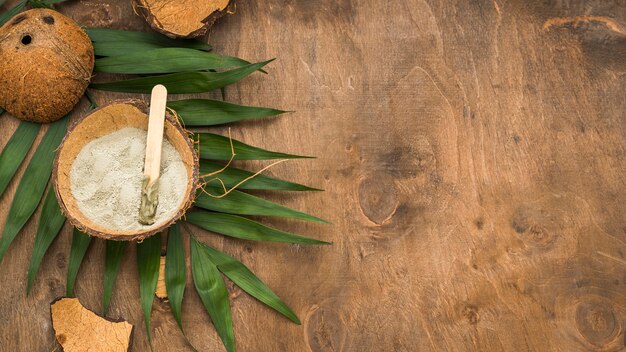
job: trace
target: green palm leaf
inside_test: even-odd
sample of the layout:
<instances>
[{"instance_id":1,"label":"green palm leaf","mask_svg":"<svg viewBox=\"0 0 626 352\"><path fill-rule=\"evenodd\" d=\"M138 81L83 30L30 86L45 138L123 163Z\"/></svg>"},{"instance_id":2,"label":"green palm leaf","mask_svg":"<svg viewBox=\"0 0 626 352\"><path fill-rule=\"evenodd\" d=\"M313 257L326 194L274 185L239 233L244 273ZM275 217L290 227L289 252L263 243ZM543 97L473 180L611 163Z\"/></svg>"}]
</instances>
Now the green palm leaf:
<instances>
[{"instance_id":1,"label":"green palm leaf","mask_svg":"<svg viewBox=\"0 0 626 352\"><path fill-rule=\"evenodd\" d=\"M90 236L74 228L69 257L66 290L66 296L70 297L74 297L74 288L77 275L85 255L92 239Z\"/></svg>"},{"instance_id":2,"label":"green palm leaf","mask_svg":"<svg viewBox=\"0 0 626 352\"><path fill-rule=\"evenodd\" d=\"M195 205L201 208L212 211L233 214L246 215L269 216L284 217L315 222L328 223L327 221L299 211L294 210L249 194L235 190L221 198L212 198L204 192L217 196L224 193L222 188L206 185L203 190L199 192L195 200Z\"/></svg>"},{"instance_id":3,"label":"green palm leaf","mask_svg":"<svg viewBox=\"0 0 626 352\"><path fill-rule=\"evenodd\" d=\"M27 277L27 294L29 293L39 268L44 255L53 241L58 235L66 219L61 211L53 188L50 187L43 204L35 239L33 250L31 256Z\"/></svg>"},{"instance_id":4,"label":"green palm leaf","mask_svg":"<svg viewBox=\"0 0 626 352\"><path fill-rule=\"evenodd\" d=\"M87 28L86 32L94 44L95 56L109 56L124 55L135 52L141 52L152 49L161 48L173 47L203 50L207 51L211 49L210 45L196 40L174 40L153 32L139 32L100 28Z\"/></svg>"},{"instance_id":5,"label":"green palm leaf","mask_svg":"<svg viewBox=\"0 0 626 352\"><path fill-rule=\"evenodd\" d=\"M137 259L140 287L140 292L141 304L144 315L144 321L149 341L151 340L150 325L150 319L153 301L157 285L160 267L161 247L161 235L157 234L143 240L143 242L137 244Z\"/></svg>"},{"instance_id":6,"label":"green palm leaf","mask_svg":"<svg viewBox=\"0 0 626 352\"><path fill-rule=\"evenodd\" d=\"M180 231L179 224L175 224L170 227L168 235L167 246L165 270L165 278L166 288L170 306L173 314L181 330L183 330L182 325L182 302L184 294L186 282L186 271L185 256L182 237Z\"/></svg>"},{"instance_id":7,"label":"green palm leaf","mask_svg":"<svg viewBox=\"0 0 626 352\"><path fill-rule=\"evenodd\" d=\"M163 84L167 89L170 94L201 93L224 87L234 83L244 78L274 60L270 60L262 62L248 65L227 71L221 72L184 72L162 75L137 78L104 83L96 83L91 85L92 88L101 90L134 93L150 93L155 84Z\"/></svg>"},{"instance_id":8,"label":"green palm leaf","mask_svg":"<svg viewBox=\"0 0 626 352\"><path fill-rule=\"evenodd\" d=\"M243 290L263 303L282 314L293 322L297 324L301 323L296 315L283 301L248 268L243 264L235 259L204 244L202 245L213 263L217 264L218 269L238 286Z\"/></svg>"},{"instance_id":9,"label":"green palm leaf","mask_svg":"<svg viewBox=\"0 0 626 352\"><path fill-rule=\"evenodd\" d=\"M123 55L101 58L95 61L95 71L100 72L126 74L155 74L170 73L188 71L195 71L230 68L248 65L251 63L237 57L223 56L210 52L184 48L157 48L138 52L133 52Z\"/></svg>"},{"instance_id":10,"label":"green palm leaf","mask_svg":"<svg viewBox=\"0 0 626 352\"><path fill-rule=\"evenodd\" d=\"M2 195L10 181L13 177L29 151L40 129L40 124L23 121L19 125L0 155L0 196Z\"/></svg>"},{"instance_id":11,"label":"green palm leaf","mask_svg":"<svg viewBox=\"0 0 626 352\"><path fill-rule=\"evenodd\" d=\"M202 99L187 99L189 100L170 101L167 105L178 113L182 119L185 126L203 126L216 125L251 119L256 119L266 117L274 116L285 113L285 111L268 108L239 105L218 100Z\"/></svg>"},{"instance_id":12,"label":"green palm leaf","mask_svg":"<svg viewBox=\"0 0 626 352\"><path fill-rule=\"evenodd\" d=\"M28 2L28 0L23 0L19 2L16 5L0 15L0 26L4 25L7 22L16 15L20 12L21 12Z\"/></svg>"},{"instance_id":13,"label":"green palm leaf","mask_svg":"<svg viewBox=\"0 0 626 352\"><path fill-rule=\"evenodd\" d=\"M122 260L124 252L127 246L128 242L124 241L118 241L106 240L105 259L104 283L103 292L103 315L107 315L114 285Z\"/></svg>"},{"instance_id":14,"label":"green palm leaf","mask_svg":"<svg viewBox=\"0 0 626 352\"><path fill-rule=\"evenodd\" d=\"M30 0L29 2L31 3L33 7L43 7L48 8L51 6L50 5L63 2L68 0Z\"/></svg>"},{"instance_id":15,"label":"green palm leaf","mask_svg":"<svg viewBox=\"0 0 626 352\"><path fill-rule=\"evenodd\" d=\"M50 124L48 129L32 158L17 189L9 212L0 243L0 263L9 246L16 236L33 214L41 200L52 171L52 166L55 153L64 135L67 128L68 118L64 118L54 123Z\"/></svg>"},{"instance_id":16,"label":"green palm leaf","mask_svg":"<svg viewBox=\"0 0 626 352\"><path fill-rule=\"evenodd\" d=\"M195 287L227 351L235 351L235 341L232 323L228 292L223 279L216 266L209 257L205 246L201 245L193 236L191 239L191 257L192 271Z\"/></svg>"},{"instance_id":17,"label":"green palm leaf","mask_svg":"<svg viewBox=\"0 0 626 352\"><path fill-rule=\"evenodd\" d=\"M232 155L230 139L227 137L210 133L195 133L199 141L199 151L201 159L218 160L230 160ZM232 141L236 156L233 160L259 160L282 159L311 158L307 156L302 156L283 153L270 151L248 145L239 141L233 139Z\"/></svg>"},{"instance_id":18,"label":"green palm leaf","mask_svg":"<svg viewBox=\"0 0 626 352\"><path fill-rule=\"evenodd\" d=\"M238 189L257 190L272 190L295 191L321 191L321 190L303 185L286 181L260 174L253 177L254 173L246 170L229 167L214 176L220 179L226 187L231 188L238 184L244 180L249 179L237 187ZM202 160L200 164L200 174L204 175L218 171L223 169L224 165L206 160Z\"/></svg>"},{"instance_id":19,"label":"green palm leaf","mask_svg":"<svg viewBox=\"0 0 626 352\"><path fill-rule=\"evenodd\" d=\"M217 213L202 211L196 211L186 215L186 221L206 230L232 237L248 240L281 242L303 244L328 244L330 243L293 234L268 227L259 223L243 217L234 215Z\"/></svg>"}]
</instances>

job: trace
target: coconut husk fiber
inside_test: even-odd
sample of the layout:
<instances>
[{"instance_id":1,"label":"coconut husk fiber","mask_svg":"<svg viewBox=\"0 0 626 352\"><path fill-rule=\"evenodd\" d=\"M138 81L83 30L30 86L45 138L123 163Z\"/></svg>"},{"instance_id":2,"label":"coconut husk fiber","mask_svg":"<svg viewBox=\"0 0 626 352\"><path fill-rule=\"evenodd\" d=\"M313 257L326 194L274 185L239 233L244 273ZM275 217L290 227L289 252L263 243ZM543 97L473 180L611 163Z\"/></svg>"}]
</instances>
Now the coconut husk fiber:
<instances>
[{"instance_id":1,"label":"coconut husk fiber","mask_svg":"<svg viewBox=\"0 0 626 352\"><path fill-rule=\"evenodd\" d=\"M166 113L164 137L170 142L180 155L187 171L187 186L183 201L171 218L147 229L133 231L112 229L106 228L95 223L81 212L71 190L70 173L74 161L85 145L91 141L114 132L123 128L130 127L148 130L148 107L143 101L135 100L125 100L111 103L96 110L77 121L65 136L56 156L53 173L55 189L61 210L72 224L78 229L90 235L106 239L117 240L140 240L162 231L181 218L193 203L198 182L198 157L192 141L176 119L171 114Z\"/></svg>"},{"instance_id":2,"label":"coconut husk fiber","mask_svg":"<svg viewBox=\"0 0 626 352\"><path fill-rule=\"evenodd\" d=\"M141 11L152 28L172 38L189 38L198 37L204 35L217 19L224 15L231 0L134 0L134 6Z\"/></svg>"},{"instance_id":3,"label":"coconut husk fiber","mask_svg":"<svg viewBox=\"0 0 626 352\"><path fill-rule=\"evenodd\" d=\"M94 50L88 35L72 20L56 11L48 9L33 9L18 14L0 28L0 102L0 106L19 119L42 123L49 123L59 119L70 112L84 93L90 81L94 65Z\"/></svg>"}]
</instances>

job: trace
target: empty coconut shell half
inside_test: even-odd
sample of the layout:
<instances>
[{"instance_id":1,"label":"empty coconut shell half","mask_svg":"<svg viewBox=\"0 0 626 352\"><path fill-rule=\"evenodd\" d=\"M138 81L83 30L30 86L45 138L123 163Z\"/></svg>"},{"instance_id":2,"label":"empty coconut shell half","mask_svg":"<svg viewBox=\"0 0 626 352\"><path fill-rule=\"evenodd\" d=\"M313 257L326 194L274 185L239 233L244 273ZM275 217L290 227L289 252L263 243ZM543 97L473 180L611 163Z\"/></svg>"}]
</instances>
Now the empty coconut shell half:
<instances>
[{"instance_id":1,"label":"empty coconut shell half","mask_svg":"<svg viewBox=\"0 0 626 352\"><path fill-rule=\"evenodd\" d=\"M134 0L135 7L140 9L144 14L151 27L157 31L162 33L171 38L189 38L198 37L204 35L217 19L221 17L225 12L231 0Z\"/></svg>"},{"instance_id":2,"label":"empty coconut shell half","mask_svg":"<svg viewBox=\"0 0 626 352\"><path fill-rule=\"evenodd\" d=\"M71 170L74 162L83 148L89 143L94 140L128 127L148 130L148 106L141 100L127 100L115 102L97 109L86 116L78 120L65 136L56 156L53 173L55 191L62 211L74 227L90 235L106 239L127 241L134 240L140 240L162 231L181 218L192 204L195 198L198 181L199 164L193 141L189 139L188 134L171 114L166 113L164 131L164 137L174 148L178 153L186 171L187 177L182 200L170 216L140 230L129 230L113 229L97 223L82 212L72 190ZM139 200L136 207L138 212L139 206Z\"/></svg>"},{"instance_id":3,"label":"empty coconut shell half","mask_svg":"<svg viewBox=\"0 0 626 352\"><path fill-rule=\"evenodd\" d=\"M33 9L18 14L0 28L0 102L0 106L19 119L42 123L49 123L59 119L70 112L84 93L89 83L94 65L94 50L89 37L74 21L56 11L48 9Z\"/></svg>"}]
</instances>

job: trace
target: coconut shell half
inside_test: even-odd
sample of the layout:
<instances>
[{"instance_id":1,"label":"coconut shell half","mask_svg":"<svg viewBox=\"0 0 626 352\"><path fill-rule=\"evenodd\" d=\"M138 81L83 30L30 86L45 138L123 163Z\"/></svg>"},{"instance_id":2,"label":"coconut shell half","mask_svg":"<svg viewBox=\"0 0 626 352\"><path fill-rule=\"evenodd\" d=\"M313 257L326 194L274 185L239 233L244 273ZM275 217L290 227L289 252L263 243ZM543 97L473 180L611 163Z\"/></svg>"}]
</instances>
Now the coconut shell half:
<instances>
[{"instance_id":1,"label":"coconut shell half","mask_svg":"<svg viewBox=\"0 0 626 352\"><path fill-rule=\"evenodd\" d=\"M153 29L172 38L189 38L198 37L204 35L217 19L226 13L230 0L134 0L135 7L139 8L144 14L148 22Z\"/></svg>"},{"instance_id":2,"label":"coconut shell half","mask_svg":"<svg viewBox=\"0 0 626 352\"><path fill-rule=\"evenodd\" d=\"M70 188L70 173L73 162L86 144L93 140L126 127L148 130L148 107L143 101L135 100L128 100L115 102L95 110L75 123L65 136L56 156L53 173L55 191L62 211L71 223L78 229L90 235L106 239L117 240L140 240L162 231L181 218L193 203L195 197L198 180L199 161L193 143L189 138L187 133L173 116L167 113L165 123L165 137L180 154L187 170L188 178L184 199L173 216L160 223L156 223L149 228L138 231L133 231L110 229L96 224L81 212Z\"/></svg>"},{"instance_id":3,"label":"coconut shell half","mask_svg":"<svg viewBox=\"0 0 626 352\"><path fill-rule=\"evenodd\" d=\"M42 123L49 123L59 119L70 112L77 103L89 84L94 64L94 50L88 35L72 20L58 12L48 9L32 9L17 15L0 28L0 106L19 119Z\"/></svg>"}]
</instances>

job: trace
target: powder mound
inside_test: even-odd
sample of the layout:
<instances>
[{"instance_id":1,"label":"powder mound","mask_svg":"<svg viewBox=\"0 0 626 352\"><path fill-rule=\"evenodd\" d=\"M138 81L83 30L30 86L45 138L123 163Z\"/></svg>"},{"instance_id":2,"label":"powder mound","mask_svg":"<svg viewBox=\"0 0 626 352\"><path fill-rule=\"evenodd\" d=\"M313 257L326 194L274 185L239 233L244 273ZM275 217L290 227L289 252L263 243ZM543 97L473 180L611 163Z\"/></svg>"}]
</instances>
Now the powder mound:
<instances>
[{"instance_id":1,"label":"powder mound","mask_svg":"<svg viewBox=\"0 0 626 352\"><path fill-rule=\"evenodd\" d=\"M169 37L176 38L180 37L187 38L198 37L204 35L217 19L221 17L225 12L231 0L135 0L136 6L143 11L147 20L151 27Z\"/></svg>"},{"instance_id":2,"label":"powder mound","mask_svg":"<svg viewBox=\"0 0 626 352\"><path fill-rule=\"evenodd\" d=\"M94 65L94 50L89 37L77 24L67 17L55 11L47 9L33 9L18 14L0 28L0 106L19 119L43 123L53 122L68 114L77 103L87 87L91 78Z\"/></svg>"},{"instance_id":3,"label":"powder mound","mask_svg":"<svg viewBox=\"0 0 626 352\"><path fill-rule=\"evenodd\" d=\"M140 204L147 131L141 129L126 127L94 140L85 145L73 162L70 172L70 188L81 212L96 224L109 229L134 231L155 228L171 219L183 202L187 186L187 171L180 155L167 139L163 140L159 188L159 202L154 225L140 225L138 212Z\"/></svg>"}]
</instances>

